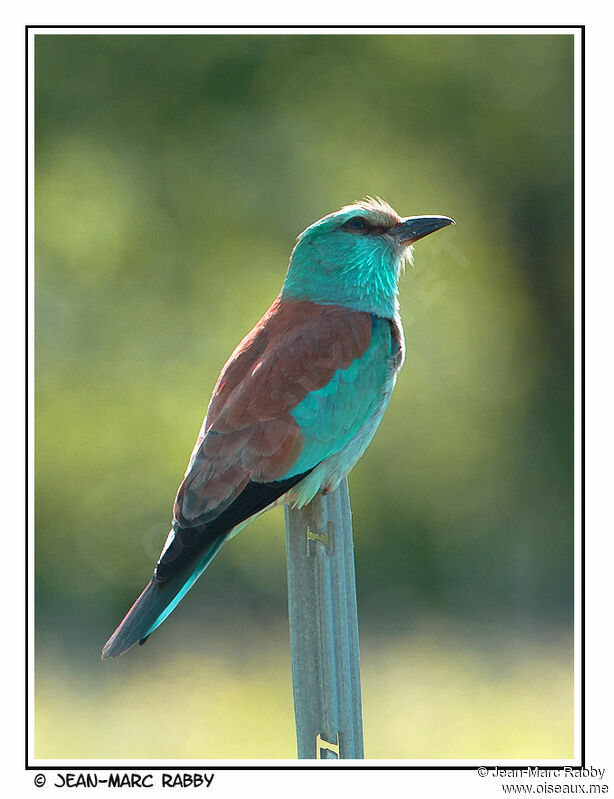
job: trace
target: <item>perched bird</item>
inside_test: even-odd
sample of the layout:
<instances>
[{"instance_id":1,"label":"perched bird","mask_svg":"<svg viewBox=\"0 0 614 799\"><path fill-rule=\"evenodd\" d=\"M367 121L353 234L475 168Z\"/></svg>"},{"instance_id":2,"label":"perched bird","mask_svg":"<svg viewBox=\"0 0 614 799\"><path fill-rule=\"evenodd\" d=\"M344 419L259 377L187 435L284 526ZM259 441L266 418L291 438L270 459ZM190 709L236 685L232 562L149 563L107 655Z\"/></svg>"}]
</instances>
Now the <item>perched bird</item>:
<instances>
[{"instance_id":1,"label":"perched bird","mask_svg":"<svg viewBox=\"0 0 614 799\"><path fill-rule=\"evenodd\" d=\"M103 648L102 658L115 657L146 638L169 616L227 540L263 511L284 502L298 508L311 501L319 491L332 491L362 455L380 423L404 359L404 336L399 313L397 280L415 241L454 222L446 216L418 216L402 218L381 199L368 198L323 217L301 233L293 250L283 288L266 313L235 349L221 372L174 504L172 527L149 583Z\"/></svg>"}]
</instances>

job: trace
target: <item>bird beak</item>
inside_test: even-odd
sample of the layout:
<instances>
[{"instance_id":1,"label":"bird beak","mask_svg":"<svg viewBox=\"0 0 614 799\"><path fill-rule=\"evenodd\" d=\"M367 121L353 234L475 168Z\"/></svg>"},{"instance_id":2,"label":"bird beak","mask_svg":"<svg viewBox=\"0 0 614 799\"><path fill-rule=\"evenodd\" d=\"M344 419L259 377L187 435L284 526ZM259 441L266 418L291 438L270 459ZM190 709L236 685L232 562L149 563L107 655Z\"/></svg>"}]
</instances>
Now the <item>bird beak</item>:
<instances>
[{"instance_id":1,"label":"bird beak","mask_svg":"<svg viewBox=\"0 0 614 799\"><path fill-rule=\"evenodd\" d=\"M454 220L446 216L428 215L423 216L407 217L401 221L401 223L390 229L388 233L396 239L398 243L405 245L411 244L420 239L446 226L455 224Z\"/></svg>"}]
</instances>

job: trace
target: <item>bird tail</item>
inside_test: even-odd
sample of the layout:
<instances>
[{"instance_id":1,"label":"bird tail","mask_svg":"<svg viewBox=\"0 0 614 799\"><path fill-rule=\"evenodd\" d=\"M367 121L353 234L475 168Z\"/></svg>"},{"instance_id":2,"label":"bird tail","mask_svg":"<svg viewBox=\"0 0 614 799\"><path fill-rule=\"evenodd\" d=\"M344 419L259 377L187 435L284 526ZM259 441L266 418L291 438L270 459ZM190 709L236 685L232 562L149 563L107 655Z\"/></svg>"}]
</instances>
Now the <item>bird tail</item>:
<instances>
[{"instance_id":1,"label":"bird tail","mask_svg":"<svg viewBox=\"0 0 614 799\"><path fill-rule=\"evenodd\" d=\"M119 656L138 642L142 645L149 636L171 613L211 562L227 538L227 532L214 539L201 556L197 564L190 571L184 570L161 582L155 573L113 634L102 648L102 659Z\"/></svg>"}]
</instances>

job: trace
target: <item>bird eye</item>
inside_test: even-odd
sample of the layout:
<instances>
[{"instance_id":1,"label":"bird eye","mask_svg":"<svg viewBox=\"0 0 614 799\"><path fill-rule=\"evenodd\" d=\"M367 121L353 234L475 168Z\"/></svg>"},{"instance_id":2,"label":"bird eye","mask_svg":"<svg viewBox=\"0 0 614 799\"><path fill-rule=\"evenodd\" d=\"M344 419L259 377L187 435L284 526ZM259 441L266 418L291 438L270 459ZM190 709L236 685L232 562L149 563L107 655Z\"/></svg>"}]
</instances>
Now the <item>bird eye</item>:
<instances>
[{"instance_id":1,"label":"bird eye","mask_svg":"<svg viewBox=\"0 0 614 799\"><path fill-rule=\"evenodd\" d=\"M362 217L353 217L348 220L343 226L344 229L348 231L359 232L367 230L367 225L365 221Z\"/></svg>"}]
</instances>

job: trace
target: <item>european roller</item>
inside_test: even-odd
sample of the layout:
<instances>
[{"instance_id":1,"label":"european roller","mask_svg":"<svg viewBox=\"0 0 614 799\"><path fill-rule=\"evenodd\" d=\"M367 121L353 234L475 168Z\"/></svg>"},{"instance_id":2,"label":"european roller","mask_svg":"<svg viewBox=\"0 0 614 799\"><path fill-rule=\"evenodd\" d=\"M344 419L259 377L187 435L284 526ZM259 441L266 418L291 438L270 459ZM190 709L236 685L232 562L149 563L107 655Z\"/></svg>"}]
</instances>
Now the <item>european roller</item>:
<instances>
[{"instance_id":1,"label":"european roller","mask_svg":"<svg viewBox=\"0 0 614 799\"><path fill-rule=\"evenodd\" d=\"M238 345L221 371L174 504L172 526L150 580L102 650L103 658L120 655L137 642L143 643L176 607L228 539L261 513L283 502L301 508L319 493L333 491L363 454L379 426L404 359L404 335L399 314L398 278L417 240L455 222L447 216L401 217L381 199L367 198L323 217L300 234L291 255L283 288L266 313Z\"/></svg>"}]
</instances>

